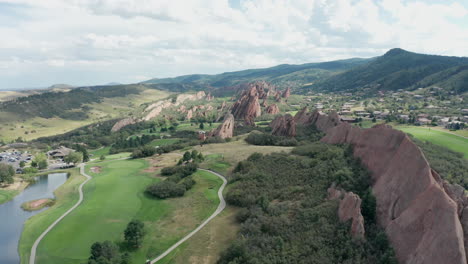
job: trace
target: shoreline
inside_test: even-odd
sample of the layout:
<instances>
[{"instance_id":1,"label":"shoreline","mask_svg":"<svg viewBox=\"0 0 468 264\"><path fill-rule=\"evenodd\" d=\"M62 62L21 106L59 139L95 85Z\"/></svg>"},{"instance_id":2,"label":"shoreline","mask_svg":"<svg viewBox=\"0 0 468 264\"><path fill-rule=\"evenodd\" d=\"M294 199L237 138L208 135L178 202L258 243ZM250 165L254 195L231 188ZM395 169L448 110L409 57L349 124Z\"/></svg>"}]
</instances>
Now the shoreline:
<instances>
[{"instance_id":1,"label":"shoreline","mask_svg":"<svg viewBox=\"0 0 468 264\"><path fill-rule=\"evenodd\" d=\"M40 198L42 199L38 199L26 202L21 205L21 208L26 211L36 211L42 209L46 207L50 207L54 205L55 203L55 199L49 198Z\"/></svg>"}]
</instances>

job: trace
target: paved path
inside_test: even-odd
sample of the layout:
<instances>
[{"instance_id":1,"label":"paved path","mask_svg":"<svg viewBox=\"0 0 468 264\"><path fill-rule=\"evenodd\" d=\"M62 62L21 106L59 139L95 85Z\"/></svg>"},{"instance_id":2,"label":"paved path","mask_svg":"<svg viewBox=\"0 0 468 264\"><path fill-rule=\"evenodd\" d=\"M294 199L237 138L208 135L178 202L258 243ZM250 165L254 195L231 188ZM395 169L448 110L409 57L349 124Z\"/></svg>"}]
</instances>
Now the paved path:
<instances>
[{"instance_id":1,"label":"paved path","mask_svg":"<svg viewBox=\"0 0 468 264\"><path fill-rule=\"evenodd\" d=\"M218 196L220 200L220 202L215 212L200 225L190 233L176 243L156 258L150 261L150 264L153 264L160 260L166 256L183 243L190 238L199 231L206 225L215 217L225 209L226 203L223 196L223 191L227 183L227 180L222 175L212 171L203 169L198 169L204 171L209 172L217 176L223 180L223 184L222 185L218 191Z\"/></svg>"},{"instance_id":2,"label":"paved path","mask_svg":"<svg viewBox=\"0 0 468 264\"><path fill-rule=\"evenodd\" d=\"M77 203L71 208L67 211L48 227L37 239L34 243L31 249L30 259L29 260L29 264L33 264L35 263L36 251L39 244L44 237L64 218L75 209L80 205L83 200L83 193L82 189L83 187L91 178L90 176L86 174L84 168L85 168L85 164L81 164L79 165L80 171L80 173L87 178L79 187L79 199Z\"/></svg>"}]
</instances>

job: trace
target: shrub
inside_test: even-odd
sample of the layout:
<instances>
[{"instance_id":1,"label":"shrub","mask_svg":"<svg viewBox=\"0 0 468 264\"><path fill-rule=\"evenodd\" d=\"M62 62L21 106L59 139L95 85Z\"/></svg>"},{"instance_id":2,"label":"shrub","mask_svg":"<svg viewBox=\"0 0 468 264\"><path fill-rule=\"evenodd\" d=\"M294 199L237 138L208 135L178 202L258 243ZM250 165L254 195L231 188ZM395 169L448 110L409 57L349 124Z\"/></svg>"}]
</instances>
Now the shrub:
<instances>
[{"instance_id":1,"label":"shrub","mask_svg":"<svg viewBox=\"0 0 468 264\"><path fill-rule=\"evenodd\" d=\"M152 196L156 197L160 199L164 199L168 198L177 197L183 196L186 190L184 185L180 185L171 181L163 181L150 186L146 189L146 192Z\"/></svg>"}]
</instances>

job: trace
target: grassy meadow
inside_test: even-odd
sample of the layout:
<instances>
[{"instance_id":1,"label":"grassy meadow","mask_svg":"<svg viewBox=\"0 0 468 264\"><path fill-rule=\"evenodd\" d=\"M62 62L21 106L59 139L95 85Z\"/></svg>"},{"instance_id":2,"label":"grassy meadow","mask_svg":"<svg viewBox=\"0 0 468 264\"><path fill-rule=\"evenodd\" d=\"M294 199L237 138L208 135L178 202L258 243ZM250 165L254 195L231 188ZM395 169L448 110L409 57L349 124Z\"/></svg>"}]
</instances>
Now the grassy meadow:
<instances>
[{"instance_id":1,"label":"grassy meadow","mask_svg":"<svg viewBox=\"0 0 468 264\"><path fill-rule=\"evenodd\" d=\"M454 151L459 152L464 154L465 158L468 158L468 139L460 136L455 135L428 127L404 126L395 126L395 128L412 135L416 138L424 141L428 141L434 144L444 146Z\"/></svg>"}]
</instances>

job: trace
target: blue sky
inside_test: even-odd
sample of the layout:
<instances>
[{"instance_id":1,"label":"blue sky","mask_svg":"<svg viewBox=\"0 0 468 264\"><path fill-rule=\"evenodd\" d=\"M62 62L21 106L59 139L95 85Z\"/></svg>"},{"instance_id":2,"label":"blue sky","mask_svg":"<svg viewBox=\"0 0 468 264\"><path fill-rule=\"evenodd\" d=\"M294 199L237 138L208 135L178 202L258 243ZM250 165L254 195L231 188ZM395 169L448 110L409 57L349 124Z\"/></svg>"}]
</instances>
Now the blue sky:
<instances>
[{"instance_id":1,"label":"blue sky","mask_svg":"<svg viewBox=\"0 0 468 264\"><path fill-rule=\"evenodd\" d=\"M133 83L156 77L165 77L196 73L217 73L252 68L267 67L285 63L305 63L357 57L371 57L381 55L391 48L400 47L414 52L458 56L468 56L468 1L410 0L175 0L78 0L71 1L54 0L0 0L0 89L35 87L45 87L58 83L77 85L104 84L110 82Z\"/></svg>"}]
</instances>

